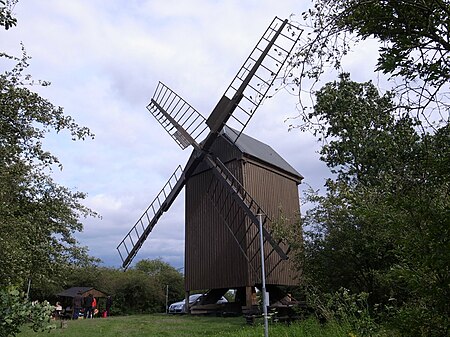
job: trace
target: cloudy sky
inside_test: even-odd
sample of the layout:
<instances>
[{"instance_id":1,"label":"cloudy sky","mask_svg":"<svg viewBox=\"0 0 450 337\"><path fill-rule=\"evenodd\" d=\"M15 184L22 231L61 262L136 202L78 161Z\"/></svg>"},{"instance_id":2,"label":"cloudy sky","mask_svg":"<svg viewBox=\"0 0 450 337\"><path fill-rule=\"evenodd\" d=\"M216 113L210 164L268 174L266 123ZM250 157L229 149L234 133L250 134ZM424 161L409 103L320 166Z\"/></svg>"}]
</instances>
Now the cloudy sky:
<instances>
[{"instance_id":1,"label":"cloudy sky","mask_svg":"<svg viewBox=\"0 0 450 337\"><path fill-rule=\"evenodd\" d=\"M60 159L64 167L62 172L55 172L55 180L64 186L87 193L86 205L101 214L102 219L84 219L84 232L76 235L82 245L88 246L91 255L101 258L106 266L120 267L116 246L153 199L179 164L185 165L191 149L181 150L146 109L158 82L162 81L207 117L262 34L275 16L286 18L293 14L300 15L310 1L286 0L128 0L73 0L69 1L51 0L30 1L20 0L14 9L19 25L8 31L0 31L3 51L20 56L21 41L32 58L29 71L35 79L49 80L52 85L38 91L56 105L64 107L66 114L75 118L78 123L89 127L96 135L94 140L72 142L67 134L47 138L45 146ZM297 98L285 93L280 93L260 107L246 129L246 133L270 145L305 177L304 182L316 189L321 188L328 173L317 154L319 146L311 136L296 130L289 132L285 119L296 115ZM154 258L158 257L178 268L183 267L184 241L184 200L181 194L170 210L161 219L135 259ZM375 58L371 50L363 50L361 54L351 56L351 66L360 75Z\"/></svg>"}]
</instances>

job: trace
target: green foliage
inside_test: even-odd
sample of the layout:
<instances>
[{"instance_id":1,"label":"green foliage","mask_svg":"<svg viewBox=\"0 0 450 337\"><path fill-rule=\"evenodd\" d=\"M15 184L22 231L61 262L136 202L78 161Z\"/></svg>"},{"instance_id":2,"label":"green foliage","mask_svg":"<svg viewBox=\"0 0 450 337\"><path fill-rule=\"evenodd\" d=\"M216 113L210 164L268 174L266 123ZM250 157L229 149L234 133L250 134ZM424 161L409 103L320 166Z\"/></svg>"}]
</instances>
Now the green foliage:
<instances>
[{"instance_id":1,"label":"green foliage","mask_svg":"<svg viewBox=\"0 0 450 337\"><path fill-rule=\"evenodd\" d=\"M21 327L24 325L29 325L34 332L47 330L51 328L50 321L51 314L54 308L47 302L40 303L36 302L32 303L25 298L24 294L13 287L7 287L3 288L0 288L0 337L7 337L14 336L21 331Z\"/></svg>"},{"instance_id":2,"label":"green foliage","mask_svg":"<svg viewBox=\"0 0 450 337\"><path fill-rule=\"evenodd\" d=\"M112 314L117 315L141 313L146 313L165 312L167 284L169 287L169 303L177 301L184 297L184 278L176 269L160 259L150 260L149 259L138 261L135 268L124 271L118 269L93 266L75 266L70 269L70 275L63 288L79 286L93 287L111 295L113 299Z\"/></svg>"},{"instance_id":3,"label":"green foliage","mask_svg":"<svg viewBox=\"0 0 450 337\"><path fill-rule=\"evenodd\" d=\"M2 54L1 56L17 63L12 69L0 75L0 217L2 221L0 225L0 261L2 267L0 271L0 284L23 284L25 280L32 278L34 284L45 283L49 280L63 277L65 267L71 263L89 263L93 261L86 253L86 249L78 246L73 234L83 229L79 217L96 216L94 212L82 205L80 201L86 197L84 193L70 190L55 183L49 174L54 165L60 165L58 159L42 147L42 140L48 132L67 130L71 133L74 140L93 136L87 128L78 126L71 117L63 115L63 109L54 105L31 90L35 82L24 72L28 66L29 58L23 50L23 57L19 59ZM41 86L49 83L40 82Z\"/></svg>"},{"instance_id":4,"label":"green foliage","mask_svg":"<svg viewBox=\"0 0 450 337\"><path fill-rule=\"evenodd\" d=\"M397 116L390 94L380 96L372 83L353 83L347 75L342 75L339 82L329 83L317 92L317 104L313 115L322 122L321 135L330 140L321 149L322 160L336 173L336 178L326 182L327 193L323 196L311 194L309 199L317 203L316 207L308 211L304 220L307 227L305 245L305 270L308 281L323 291L334 291L341 287L349 288L353 293L369 292L369 303L392 304L392 298L396 299L396 314L391 318L402 333L427 336L445 335L449 328L449 309L447 301L450 295L450 268L449 217L450 201L448 197L450 190L450 136L448 124L442 126L433 133L424 133L419 119L413 119L408 115ZM412 313L415 318L409 319L414 325L402 321Z\"/></svg>"},{"instance_id":5,"label":"green foliage","mask_svg":"<svg viewBox=\"0 0 450 337\"><path fill-rule=\"evenodd\" d=\"M4 64L15 63L11 68L0 74L0 259L0 336L14 336L23 324L30 323L34 330L42 329L50 317L50 313L53 309L48 303L28 302L18 290L28 281L32 281L31 295L35 298L42 297L56 290L55 285L64 279L65 272L70 264L89 264L95 261L87 253L86 247L79 247L73 233L83 230L79 217L96 215L93 211L83 206L80 201L86 197L84 193L70 190L55 183L50 175L53 166L62 167L57 158L42 147L42 140L48 132L68 130L74 140L93 136L87 128L78 126L70 116L65 116L62 108L55 106L32 90L34 85L47 86L49 82L32 80L31 75L25 73L30 61L22 46L23 55L20 59L0 52L0 57ZM17 20L13 16L12 11L17 0L0 0L0 25L7 30L16 24Z\"/></svg>"},{"instance_id":6,"label":"green foliage","mask_svg":"<svg viewBox=\"0 0 450 337\"><path fill-rule=\"evenodd\" d=\"M433 127L445 124L448 119L449 105L447 95L449 88L450 65L448 61L450 53L450 42L448 32L450 28L450 5L448 1L438 0L399 0L395 1L385 0L313 0L313 7L302 14L301 26L305 29L304 40L290 63L292 68L285 79L286 83L301 88L301 92L309 91L313 93L316 85L330 69L343 71L343 61L350 51L357 50L362 40L374 39L379 42L379 58L374 70L382 72L395 81L391 82L398 101L398 112L419 115ZM305 103L304 97L300 97L301 116L303 120L301 127L307 129L316 127L318 122L309 116L311 106Z\"/></svg>"},{"instance_id":7,"label":"green foliage","mask_svg":"<svg viewBox=\"0 0 450 337\"><path fill-rule=\"evenodd\" d=\"M151 278L144 273L133 270L129 270L119 279L114 297L116 304L123 309L123 314L136 313L148 313L163 312L164 310L165 296L159 285Z\"/></svg>"},{"instance_id":8,"label":"green foliage","mask_svg":"<svg viewBox=\"0 0 450 337\"><path fill-rule=\"evenodd\" d=\"M337 322L344 327L349 327L348 333L357 336L378 336L381 329L372 317L370 311L368 303L368 293L353 294L347 289L341 288L333 293L310 292L308 299L311 306L315 309L316 313L320 318L324 318L329 322Z\"/></svg>"},{"instance_id":9,"label":"green foliage","mask_svg":"<svg viewBox=\"0 0 450 337\"><path fill-rule=\"evenodd\" d=\"M159 258L152 260L144 259L136 263L135 269L145 273L149 276L155 279L155 281L163 292L165 293L168 285L168 302L171 303L178 301L182 298L184 298L184 278L182 274L173 267Z\"/></svg>"},{"instance_id":10,"label":"green foliage","mask_svg":"<svg viewBox=\"0 0 450 337\"><path fill-rule=\"evenodd\" d=\"M414 1L410 0L400 1L341 1L342 9L340 18L336 18L339 26L359 35L363 38L374 37L385 43L380 49L380 55L376 69L393 76L400 75L408 81L422 80L432 87L441 88L450 78L449 66L447 61L450 50L450 42L447 35L450 23L450 5L447 1L437 0Z\"/></svg>"},{"instance_id":11,"label":"green foliage","mask_svg":"<svg viewBox=\"0 0 450 337\"><path fill-rule=\"evenodd\" d=\"M310 196L311 201L317 202L317 206L307 212L305 219L305 255L304 268L306 281L325 292L333 292L345 287L355 293L366 292L371 294L370 303L385 301L389 298L389 293L379 276L388 271L395 259L392 250L392 242L387 238L377 234L383 225L375 221L365 222L353 213L355 199L360 196L353 195L347 184L343 183L336 183L330 180L327 184L327 196Z\"/></svg>"}]
</instances>

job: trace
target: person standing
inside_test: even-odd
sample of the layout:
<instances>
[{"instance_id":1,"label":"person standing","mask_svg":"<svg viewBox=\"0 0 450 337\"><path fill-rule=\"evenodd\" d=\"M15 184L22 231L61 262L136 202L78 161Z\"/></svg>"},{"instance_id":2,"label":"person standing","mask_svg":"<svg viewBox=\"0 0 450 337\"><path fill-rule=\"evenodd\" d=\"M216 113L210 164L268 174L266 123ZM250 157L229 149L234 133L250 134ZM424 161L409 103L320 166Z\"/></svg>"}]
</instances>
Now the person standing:
<instances>
[{"instance_id":1,"label":"person standing","mask_svg":"<svg viewBox=\"0 0 450 337\"><path fill-rule=\"evenodd\" d=\"M107 296L106 303L106 316L109 317L110 315L110 311L112 304L112 298L109 294L109 296Z\"/></svg>"},{"instance_id":2,"label":"person standing","mask_svg":"<svg viewBox=\"0 0 450 337\"><path fill-rule=\"evenodd\" d=\"M91 318L95 317L93 316L97 314L98 310L96 309L97 307L97 301L95 297L93 297L92 305L92 309Z\"/></svg>"},{"instance_id":3,"label":"person standing","mask_svg":"<svg viewBox=\"0 0 450 337\"><path fill-rule=\"evenodd\" d=\"M80 311L82 307L83 297L82 299L81 292L79 292L74 296L73 301L73 306L72 318L74 319L78 319L79 317Z\"/></svg>"},{"instance_id":4,"label":"person standing","mask_svg":"<svg viewBox=\"0 0 450 337\"><path fill-rule=\"evenodd\" d=\"M93 296L92 294L88 294L90 295L86 297L84 303L84 318L91 318L92 316L92 312Z\"/></svg>"}]
</instances>

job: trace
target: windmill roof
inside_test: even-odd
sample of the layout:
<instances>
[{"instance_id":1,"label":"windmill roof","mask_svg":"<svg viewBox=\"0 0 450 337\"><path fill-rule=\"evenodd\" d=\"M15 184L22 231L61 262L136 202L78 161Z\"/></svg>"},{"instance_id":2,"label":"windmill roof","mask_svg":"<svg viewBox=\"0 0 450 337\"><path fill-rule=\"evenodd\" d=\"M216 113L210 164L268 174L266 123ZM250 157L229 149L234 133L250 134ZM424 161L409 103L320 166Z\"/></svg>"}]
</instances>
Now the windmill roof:
<instances>
[{"instance_id":1,"label":"windmill roof","mask_svg":"<svg viewBox=\"0 0 450 337\"><path fill-rule=\"evenodd\" d=\"M243 133L238 137L239 132L226 126L222 129L221 134L224 136L230 141L236 145L241 152L245 154L256 158L267 163L285 171L301 179L304 177L297 171L285 160L270 146L262 142Z\"/></svg>"}]
</instances>

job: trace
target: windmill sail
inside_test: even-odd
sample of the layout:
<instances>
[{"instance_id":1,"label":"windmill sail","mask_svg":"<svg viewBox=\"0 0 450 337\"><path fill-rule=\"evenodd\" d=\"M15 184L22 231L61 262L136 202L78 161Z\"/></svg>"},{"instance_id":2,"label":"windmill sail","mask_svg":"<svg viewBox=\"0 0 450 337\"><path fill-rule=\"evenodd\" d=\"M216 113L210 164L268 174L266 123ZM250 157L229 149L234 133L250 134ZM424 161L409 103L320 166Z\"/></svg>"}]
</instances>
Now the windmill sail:
<instances>
[{"instance_id":1,"label":"windmill sail","mask_svg":"<svg viewBox=\"0 0 450 337\"><path fill-rule=\"evenodd\" d=\"M126 269L141 247L144 242L163 213L167 211L177 196L184 186L185 181L183 171L179 165L167 182L143 214L119 244L117 248L122 261L122 267Z\"/></svg>"},{"instance_id":2,"label":"windmill sail","mask_svg":"<svg viewBox=\"0 0 450 337\"><path fill-rule=\"evenodd\" d=\"M182 149L199 141L206 136L208 128L206 124L206 119L195 109L181 97L161 82L159 82L152 99L147 108L150 112Z\"/></svg>"},{"instance_id":3,"label":"windmill sail","mask_svg":"<svg viewBox=\"0 0 450 337\"><path fill-rule=\"evenodd\" d=\"M238 131L237 137L239 137L256 110L267 95L268 91L273 87L274 82L296 44L299 40L302 30L292 25L286 20L282 20L276 17L272 22L263 35L225 92L224 97L221 101L231 100L232 111L225 112L229 115L227 125ZM212 119L213 114L208 120Z\"/></svg>"}]
</instances>

